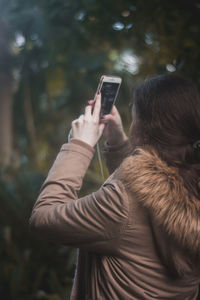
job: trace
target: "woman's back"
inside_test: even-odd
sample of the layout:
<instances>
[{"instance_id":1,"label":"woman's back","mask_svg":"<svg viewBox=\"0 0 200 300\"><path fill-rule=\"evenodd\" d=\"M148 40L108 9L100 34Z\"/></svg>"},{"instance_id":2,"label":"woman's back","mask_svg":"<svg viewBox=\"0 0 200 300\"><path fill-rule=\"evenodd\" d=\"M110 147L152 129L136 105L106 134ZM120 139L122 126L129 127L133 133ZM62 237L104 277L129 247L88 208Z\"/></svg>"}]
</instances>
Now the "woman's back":
<instances>
[{"instance_id":1,"label":"woman's back","mask_svg":"<svg viewBox=\"0 0 200 300\"><path fill-rule=\"evenodd\" d=\"M75 282L71 299L76 300L110 299L114 300L129 299L138 300L153 299L196 300L200 278L200 203L199 199L200 165L200 101L198 91L189 81L176 76L161 76L152 79L136 90L133 103L133 119L129 141L125 139L122 144L111 146L107 145L104 152L109 170L113 173L98 191L78 199L78 193L82 184L82 180L94 153L93 147L83 140L74 139L70 143L63 146L41 190L39 197L33 210L30 222L32 228L41 235L50 240L76 247L80 249ZM79 136L87 136L81 126L82 119L73 126L79 130ZM89 133L94 125L93 120L89 129ZM94 134L95 140L99 138ZM118 135L123 137L123 132Z\"/></svg>"},{"instance_id":2,"label":"woman's back","mask_svg":"<svg viewBox=\"0 0 200 300\"><path fill-rule=\"evenodd\" d=\"M200 233L197 233L200 216L199 200L194 198L190 208L193 213L193 218L190 218L191 227L188 223L188 217L190 217L187 205L191 198L184 186L183 181L175 167L168 167L166 163L159 158L155 151L143 150L137 149L135 153L127 158L115 172L111 178L111 182L115 178L124 184L128 197L129 207L129 216L123 234L113 249L117 250L114 257L108 257L106 262L109 268L111 258L111 266L114 273L110 278L118 278L119 285L121 289L127 292L127 286L129 286L129 298L126 294L126 299L196 299L198 292L198 285L200 281L200 277L199 266L194 265L191 255L194 254L193 244L188 249L188 241L193 240L193 231L196 225L196 236L198 247L200 239ZM180 208L183 207L180 217ZM116 292L116 285L114 289Z\"/></svg>"}]
</instances>

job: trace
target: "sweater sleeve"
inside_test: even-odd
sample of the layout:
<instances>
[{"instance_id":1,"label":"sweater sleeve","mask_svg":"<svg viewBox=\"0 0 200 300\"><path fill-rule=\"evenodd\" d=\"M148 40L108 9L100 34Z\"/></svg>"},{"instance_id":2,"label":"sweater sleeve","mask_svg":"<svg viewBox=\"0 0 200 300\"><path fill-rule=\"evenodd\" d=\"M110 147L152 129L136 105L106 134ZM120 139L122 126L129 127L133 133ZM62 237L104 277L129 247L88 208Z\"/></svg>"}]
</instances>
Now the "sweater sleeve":
<instances>
[{"instance_id":1,"label":"sweater sleeve","mask_svg":"<svg viewBox=\"0 0 200 300\"><path fill-rule=\"evenodd\" d=\"M116 145L111 146L106 143L105 141L104 146L104 147L102 152L105 159L106 164L109 172L110 174L114 172L116 168L118 168L124 159L132 153L132 147L129 139L126 140L126 141L120 144L115 146Z\"/></svg>"},{"instance_id":2,"label":"sweater sleeve","mask_svg":"<svg viewBox=\"0 0 200 300\"><path fill-rule=\"evenodd\" d=\"M42 187L38 198L32 212L30 219L30 226L32 230L42 237L50 241L56 242L79 248L92 250L109 248L109 241L119 237L122 232L128 218L128 205L127 196L123 185L118 179L109 180L97 191L84 197L78 198L78 193L82 185L82 181L92 158L94 153L93 148L82 142L72 140L71 143L63 145Z\"/></svg>"}]
</instances>

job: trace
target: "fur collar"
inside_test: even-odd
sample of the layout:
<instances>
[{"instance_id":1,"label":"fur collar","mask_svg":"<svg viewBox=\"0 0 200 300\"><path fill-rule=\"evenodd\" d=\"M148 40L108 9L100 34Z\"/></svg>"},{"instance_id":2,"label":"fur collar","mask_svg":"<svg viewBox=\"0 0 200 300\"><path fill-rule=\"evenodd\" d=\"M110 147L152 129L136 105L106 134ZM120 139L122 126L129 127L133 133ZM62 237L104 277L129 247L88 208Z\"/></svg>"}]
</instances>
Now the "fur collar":
<instances>
[{"instance_id":1,"label":"fur collar","mask_svg":"<svg viewBox=\"0 0 200 300\"><path fill-rule=\"evenodd\" d=\"M156 223L160 225L164 230L184 248L188 250L195 255L199 255L200 251L200 200L191 195L184 186L182 177L178 174L178 170L174 167L170 167L162 160L154 150L145 150L138 148L133 154L124 160L118 170L120 178L127 188L148 210L153 217Z\"/></svg>"}]
</instances>

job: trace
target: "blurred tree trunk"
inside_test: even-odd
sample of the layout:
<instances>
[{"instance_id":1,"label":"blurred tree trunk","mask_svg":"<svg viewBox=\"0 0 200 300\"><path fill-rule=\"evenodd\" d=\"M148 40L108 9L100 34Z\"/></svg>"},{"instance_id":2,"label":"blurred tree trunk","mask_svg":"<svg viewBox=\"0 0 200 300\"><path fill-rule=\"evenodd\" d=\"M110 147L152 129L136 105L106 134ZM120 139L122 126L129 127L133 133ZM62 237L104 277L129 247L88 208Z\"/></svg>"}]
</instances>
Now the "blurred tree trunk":
<instances>
[{"instance_id":1,"label":"blurred tree trunk","mask_svg":"<svg viewBox=\"0 0 200 300\"><path fill-rule=\"evenodd\" d=\"M12 54L10 48L10 40L8 27L6 23L0 20L0 80L0 167L5 167L9 165L11 161L12 147L12 104L13 100L12 96L13 92L13 81L11 73Z\"/></svg>"},{"instance_id":2,"label":"blurred tree trunk","mask_svg":"<svg viewBox=\"0 0 200 300\"><path fill-rule=\"evenodd\" d=\"M33 112L32 105L31 96L30 85L27 81L24 85L23 90L23 101L25 120L26 124L26 128L30 144L30 149L33 161L37 164L37 149L36 132L35 128Z\"/></svg>"},{"instance_id":3,"label":"blurred tree trunk","mask_svg":"<svg viewBox=\"0 0 200 300\"><path fill-rule=\"evenodd\" d=\"M10 163L12 151L12 89L13 91L12 85L12 81L10 77L8 75L0 73L0 167L4 167L9 165Z\"/></svg>"}]
</instances>

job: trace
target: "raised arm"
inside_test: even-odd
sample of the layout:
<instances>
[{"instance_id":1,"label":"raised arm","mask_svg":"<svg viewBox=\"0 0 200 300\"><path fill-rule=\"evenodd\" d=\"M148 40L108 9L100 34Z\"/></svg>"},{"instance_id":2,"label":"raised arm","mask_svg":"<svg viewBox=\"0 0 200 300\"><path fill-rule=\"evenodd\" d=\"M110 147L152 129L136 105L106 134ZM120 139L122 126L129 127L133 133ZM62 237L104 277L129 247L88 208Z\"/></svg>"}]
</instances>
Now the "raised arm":
<instances>
[{"instance_id":1,"label":"raised arm","mask_svg":"<svg viewBox=\"0 0 200 300\"><path fill-rule=\"evenodd\" d=\"M71 143L63 145L42 187L38 198L32 212L30 219L30 228L41 237L50 241L60 243L79 248L95 251L113 251L113 241L118 239L123 232L126 223L128 219L128 198L123 184L117 179L108 180L98 191L80 198L78 197L78 193L81 188L83 179L92 158L94 150L85 143L78 140L73 139Z\"/></svg>"},{"instance_id":2,"label":"raised arm","mask_svg":"<svg viewBox=\"0 0 200 300\"><path fill-rule=\"evenodd\" d=\"M127 139L123 141L120 143L113 145L109 145L108 142L106 142L104 143L103 154L106 164L107 167L110 175L111 174L115 171L115 169L119 167L123 160L132 153L132 147L130 142L128 138Z\"/></svg>"},{"instance_id":3,"label":"raised arm","mask_svg":"<svg viewBox=\"0 0 200 300\"><path fill-rule=\"evenodd\" d=\"M121 117L115 105L113 108L110 114L104 116L103 120L106 124L103 134L105 141L104 146L103 153L106 163L108 169L110 174L114 172L116 168L118 168L124 158L131 154L132 150L132 147L130 142L124 131L122 122Z\"/></svg>"},{"instance_id":4,"label":"raised arm","mask_svg":"<svg viewBox=\"0 0 200 300\"><path fill-rule=\"evenodd\" d=\"M118 180L113 178L106 181L102 187L96 192L81 198L78 197L78 193L81 188L83 179L94 153L94 147L101 135L103 131L105 124L99 122L99 114L101 106L101 99L99 95L96 101L93 112L91 105L85 108L85 114L72 122L72 139L70 143L64 144L53 165L42 187L38 198L32 212L30 219L30 227L43 238L76 247L98 251L101 249L109 251L113 248L113 243L109 249L110 241L117 240L122 232L128 219L128 198L123 184Z\"/></svg>"}]
</instances>

